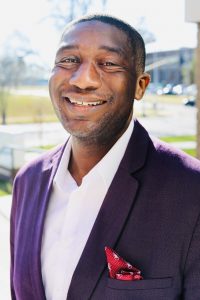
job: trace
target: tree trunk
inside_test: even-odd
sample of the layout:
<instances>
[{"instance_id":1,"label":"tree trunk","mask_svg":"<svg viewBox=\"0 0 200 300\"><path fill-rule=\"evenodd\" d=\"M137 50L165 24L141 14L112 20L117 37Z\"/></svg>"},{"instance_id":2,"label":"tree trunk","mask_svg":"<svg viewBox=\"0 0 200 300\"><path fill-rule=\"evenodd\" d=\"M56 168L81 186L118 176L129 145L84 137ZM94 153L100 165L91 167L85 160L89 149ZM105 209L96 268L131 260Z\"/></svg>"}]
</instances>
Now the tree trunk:
<instances>
[{"instance_id":1,"label":"tree trunk","mask_svg":"<svg viewBox=\"0 0 200 300\"><path fill-rule=\"evenodd\" d=\"M2 111L2 125L6 125L6 111Z\"/></svg>"},{"instance_id":2,"label":"tree trunk","mask_svg":"<svg viewBox=\"0 0 200 300\"><path fill-rule=\"evenodd\" d=\"M197 24L198 28L197 39L196 59L196 76L197 94L196 102L197 108L197 158L200 159L200 22L198 23Z\"/></svg>"}]
</instances>

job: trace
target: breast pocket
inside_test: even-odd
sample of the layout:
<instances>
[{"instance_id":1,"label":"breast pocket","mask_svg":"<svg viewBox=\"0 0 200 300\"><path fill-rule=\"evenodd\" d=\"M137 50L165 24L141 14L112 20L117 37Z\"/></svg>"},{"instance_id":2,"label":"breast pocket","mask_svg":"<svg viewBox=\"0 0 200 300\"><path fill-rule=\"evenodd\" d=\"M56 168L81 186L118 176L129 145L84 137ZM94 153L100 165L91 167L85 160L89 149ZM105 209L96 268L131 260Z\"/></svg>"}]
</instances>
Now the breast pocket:
<instances>
[{"instance_id":1,"label":"breast pocket","mask_svg":"<svg viewBox=\"0 0 200 300\"><path fill-rule=\"evenodd\" d=\"M173 298L172 291L172 278L160 278L143 280L135 281L124 281L112 279L109 278L107 284L106 295L106 299L125 300L133 299L134 300L172 300L178 298Z\"/></svg>"}]
</instances>

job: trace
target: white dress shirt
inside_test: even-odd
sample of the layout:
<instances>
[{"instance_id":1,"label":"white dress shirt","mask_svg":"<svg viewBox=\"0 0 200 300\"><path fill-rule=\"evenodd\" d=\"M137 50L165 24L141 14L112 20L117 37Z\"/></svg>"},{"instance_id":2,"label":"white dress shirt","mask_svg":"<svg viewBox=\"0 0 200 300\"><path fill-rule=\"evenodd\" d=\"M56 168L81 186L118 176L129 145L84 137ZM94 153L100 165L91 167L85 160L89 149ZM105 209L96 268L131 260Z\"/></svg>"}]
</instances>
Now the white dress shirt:
<instances>
[{"instance_id":1,"label":"white dress shirt","mask_svg":"<svg viewBox=\"0 0 200 300\"><path fill-rule=\"evenodd\" d=\"M133 130L134 122L130 122L129 126L125 132L118 140L110 150L92 170L84 177L80 186L78 186L68 170L68 165L71 149L71 141L70 138L63 154L53 182L53 188L45 220L42 244L41 256L42 272L42 276L47 300L66 300L68 291L74 271L77 265L95 221L105 196L117 170L125 152L128 143Z\"/></svg>"}]
</instances>

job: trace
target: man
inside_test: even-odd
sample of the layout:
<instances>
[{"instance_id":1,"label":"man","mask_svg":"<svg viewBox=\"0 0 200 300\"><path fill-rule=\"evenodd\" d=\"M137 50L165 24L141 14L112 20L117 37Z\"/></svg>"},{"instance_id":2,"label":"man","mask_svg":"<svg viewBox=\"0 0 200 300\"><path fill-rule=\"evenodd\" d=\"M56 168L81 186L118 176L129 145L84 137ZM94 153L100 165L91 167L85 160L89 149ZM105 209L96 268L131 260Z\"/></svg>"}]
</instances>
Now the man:
<instances>
[{"instance_id":1,"label":"man","mask_svg":"<svg viewBox=\"0 0 200 300\"><path fill-rule=\"evenodd\" d=\"M64 127L71 135L65 145L47 153L21 170L15 180L11 221L11 252L12 256L11 277L12 299L29 300L95 299L174 300L180 299L191 300L200 299L200 226L199 222L200 206L200 163L179 151L175 150L157 140L152 140L144 128L136 121L132 121L134 99L141 99L150 80L149 74L144 73L145 59L145 50L143 41L139 33L125 23L109 16L94 15L74 22L65 29L60 42L49 84L50 96L57 115ZM105 247L118 263L127 264L127 269L118 269L120 277L110 278L110 271L117 266L109 264L109 271L107 265ZM136 277L130 269L136 270ZM142 280L125 280L129 278Z\"/></svg>"}]
</instances>

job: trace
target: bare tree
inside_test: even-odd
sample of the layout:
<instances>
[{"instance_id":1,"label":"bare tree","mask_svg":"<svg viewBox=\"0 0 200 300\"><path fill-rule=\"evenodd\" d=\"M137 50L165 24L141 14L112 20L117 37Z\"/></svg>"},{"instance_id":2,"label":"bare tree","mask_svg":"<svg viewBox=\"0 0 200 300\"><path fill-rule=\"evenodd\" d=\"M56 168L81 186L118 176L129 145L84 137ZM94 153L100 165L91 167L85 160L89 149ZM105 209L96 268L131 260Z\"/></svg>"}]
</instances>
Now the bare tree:
<instances>
[{"instance_id":1,"label":"bare tree","mask_svg":"<svg viewBox=\"0 0 200 300\"><path fill-rule=\"evenodd\" d=\"M4 46L4 48L0 55L0 113L2 121L2 124L6 124L8 98L11 88L19 85L22 81L24 79L26 67L25 57L33 53L33 51L28 47L27 40L24 35L19 32L15 32L10 36L9 36L7 41Z\"/></svg>"},{"instance_id":2,"label":"bare tree","mask_svg":"<svg viewBox=\"0 0 200 300\"><path fill-rule=\"evenodd\" d=\"M145 42L145 44L151 43L156 41L154 40L156 40L154 35L148 28L147 21L145 17L143 16L141 17L140 17L136 25L136 28L142 36Z\"/></svg>"},{"instance_id":3,"label":"bare tree","mask_svg":"<svg viewBox=\"0 0 200 300\"><path fill-rule=\"evenodd\" d=\"M0 58L0 111L2 122L2 124L6 124L6 119L7 105L9 93L11 88L18 85L21 81L22 80L25 67L25 63L22 57L18 57L6 55L2 55Z\"/></svg>"},{"instance_id":4,"label":"bare tree","mask_svg":"<svg viewBox=\"0 0 200 300\"><path fill-rule=\"evenodd\" d=\"M87 13L92 6L95 7L99 5L102 10L106 7L107 0L64 0L66 1L60 0L49 0L50 3L52 7L51 9L52 13L48 16L53 20L55 25L58 30L62 29L65 25L74 19L78 17Z\"/></svg>"}]
</instances>

